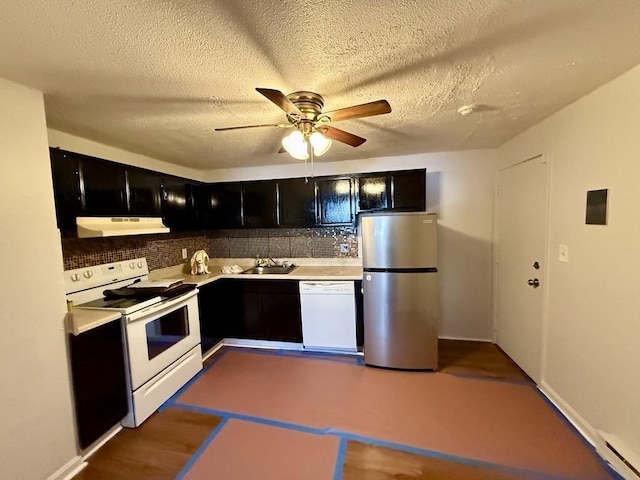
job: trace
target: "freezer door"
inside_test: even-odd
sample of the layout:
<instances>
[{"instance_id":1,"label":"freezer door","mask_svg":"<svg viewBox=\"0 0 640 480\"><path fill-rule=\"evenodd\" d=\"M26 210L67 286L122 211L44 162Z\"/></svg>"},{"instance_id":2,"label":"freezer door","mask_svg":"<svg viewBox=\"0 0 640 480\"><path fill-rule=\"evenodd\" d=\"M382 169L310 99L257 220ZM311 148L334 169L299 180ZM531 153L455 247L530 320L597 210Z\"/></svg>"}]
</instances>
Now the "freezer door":
<instances>
[{"instance_id":1,"label":"freezer door","mask_svg":"<svg viewBox=\"0 0 640 480\"><path fill-rule=\"evenodd\" d=\"M437 283L437 273L365 273L363 282L364 300L364 360L366 364L375 366L404 369L436 369L438 356Z\"/></svg>"},{"instance_id":2,"label":"freezer door","mask_svg":"<svg viewBox=\"0 0 640 480\"><path fill-rule=\"evenodd\" d=\"M361 223L363 258L363 268L414 268L437 267L437 218L436 214L414 213L381 214L362 215Z\"/></svg>"}]
</instances>

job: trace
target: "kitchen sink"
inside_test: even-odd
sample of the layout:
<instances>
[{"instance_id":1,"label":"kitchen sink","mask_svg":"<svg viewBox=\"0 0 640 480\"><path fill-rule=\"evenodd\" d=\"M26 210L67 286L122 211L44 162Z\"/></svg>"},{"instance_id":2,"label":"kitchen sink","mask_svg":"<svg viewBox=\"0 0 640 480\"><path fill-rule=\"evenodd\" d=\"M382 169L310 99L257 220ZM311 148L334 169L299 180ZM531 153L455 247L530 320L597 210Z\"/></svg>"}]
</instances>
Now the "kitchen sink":
<instances>
[{"instance_id":1,"label":"kitchen sink","mask_svg":"<svg viewBox=\"0 0 640 480\"><path fill-rule=\"evenodd\" d=\"M288 274L298 267L293 265L289 266L256 266L243 271L242 274Z\"/></svg>"}]
</instances>

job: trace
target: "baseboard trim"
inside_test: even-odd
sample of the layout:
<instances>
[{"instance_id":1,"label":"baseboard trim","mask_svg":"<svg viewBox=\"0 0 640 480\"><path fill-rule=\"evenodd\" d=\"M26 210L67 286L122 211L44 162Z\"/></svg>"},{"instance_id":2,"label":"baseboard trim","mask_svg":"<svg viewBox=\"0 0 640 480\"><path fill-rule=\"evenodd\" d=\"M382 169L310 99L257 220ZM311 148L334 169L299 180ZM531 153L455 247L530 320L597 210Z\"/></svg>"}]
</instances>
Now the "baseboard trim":
<instances>
[{"instance_id":1,"label":"baseboard trim","mask_svg":"<svg viewBox=\"0 0 640 480\"><path fill-rule=\"evenodd\" d=\"M82 460L86 460L85 461L95 453L118 433L123 429L122 425L119 423L114 426L91 445L83 451L82 456Z\"/></svg>"},{"instance_id":2,"label":"baseboard trim","mask_svg":"<svg viewBox=\"0 0 640 480\"><path fill-rule=\"evenodd\" d=\"M47 478L47 480L70 480L88 465L86 461L85 463L80 456L76 456Z\"/></svg>"},{"instance_id":3,"label":"baseboard trim","mask_svg":"<svg viewBox=\"0 0 640 480\"><path fill-rule=\"evenodd\" d=\"M439 339L448 340L472 341L489 343L493 343L493 340L484 338L465 337L447 336L438 336Z\"/></svg>"},{"instance_id":4,"label":"baseboard trim","mask_svg":"<svg viewBox=\"0 0 640 480\"><path fill-rule=\"evenodd\" d=\"M224 345L229 346L249 348L255 348L276 349L283 350L302 351L304 346L300 343L288 342L271 341L255 340L243 339L225 338L223 341Z\"/></svg>"},{"instance_id":5,"label":"baseboard trim","mask_svg":"<svg viewBox=\"0 0 640 480\"><path fill-rule=\"evenodd\" d=\"M638 476L607 447L605 439L583 418L547 384L543 380L538 387L540 391L578 431L582 435L585 440L593 446L604 462L608 463L615 471L625 479L630 480L638 480Z\"/></svg>"}]
</instances>

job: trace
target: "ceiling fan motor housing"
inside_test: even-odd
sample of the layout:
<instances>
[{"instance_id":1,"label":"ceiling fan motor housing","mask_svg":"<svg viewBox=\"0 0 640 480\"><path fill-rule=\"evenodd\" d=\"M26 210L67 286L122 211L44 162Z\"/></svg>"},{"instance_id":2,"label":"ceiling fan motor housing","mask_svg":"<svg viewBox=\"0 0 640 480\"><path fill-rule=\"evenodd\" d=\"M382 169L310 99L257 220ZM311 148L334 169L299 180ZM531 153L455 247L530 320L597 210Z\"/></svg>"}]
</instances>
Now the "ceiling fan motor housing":
<instances>
[{"instance_id":1,"label":"ceiling fan motor housing","mask_svg":"<svg viewBox=\"0 0 640 480\"><path fill-rule=\"evenodd\" d=\"M324 100L322 96L314 92L302 91L297 91L286 96L302 113L305 120L315 121L317 117L321 114L324 106Z\"/></svg>"}]
</instances>

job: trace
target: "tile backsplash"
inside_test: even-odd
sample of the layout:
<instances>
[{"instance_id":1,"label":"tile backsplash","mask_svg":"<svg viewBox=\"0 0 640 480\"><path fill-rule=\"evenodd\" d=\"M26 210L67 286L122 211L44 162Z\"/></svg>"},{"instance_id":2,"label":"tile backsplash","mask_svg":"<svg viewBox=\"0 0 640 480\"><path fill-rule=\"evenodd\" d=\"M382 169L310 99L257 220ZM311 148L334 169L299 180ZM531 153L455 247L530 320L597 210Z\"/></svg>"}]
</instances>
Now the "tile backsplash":
<instances>
[{"instance_id":1,"label":"tile backsplash","mask_svg":"<svg viewBox=\"0 0 640 480\"><path fill-rule=\"evenodd\" d=\"M181 232L165 234L83 239L73 238L62 238L62 245L64 265L65 270L73 269L142 257L146 257L150 270L167 267L184 262L181 255L181 248L187 248L189 259L195 250L208 249L209 240L203 232Z\"/></svg>"},{"instance_id":2,"label":"tile backsplash","mask_svg":"<svg viewBox=\"0 0 640 480\"><path fill-rule=\"evenodd\" d=\"M325 227L323 228L276 229L225 230L209 232L210 240L210 248L208 252L211 257L228 258L249 258L257 256L279 258L310 258L358 257L357 235L353 227ZM348 245L348 253L341 253L340 248L341 243Z\"/></svg>"},{"instance_id":3,"label":"tile backsplash","mask_svg":"<svg viewBox=\"0 0 640 480\"><path fill-rule=\"evenodd\" d=\"M181 249L187 248L189 259L195 250L205 249L212 258L251 258L256 256L278 258L310 258L358 257L357 235L353 227L326 227L322 228L226 230L199 232L179 232L166 234L84 239L70 238L62 238L64 269L68 270L146 256L150 270L168 267L185 262L181 255ZM348 253L341 253L340 244L348 245Z\"/></svg>"}]
</instances>

